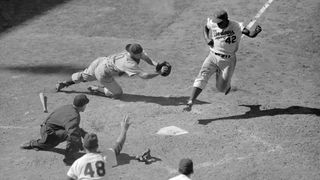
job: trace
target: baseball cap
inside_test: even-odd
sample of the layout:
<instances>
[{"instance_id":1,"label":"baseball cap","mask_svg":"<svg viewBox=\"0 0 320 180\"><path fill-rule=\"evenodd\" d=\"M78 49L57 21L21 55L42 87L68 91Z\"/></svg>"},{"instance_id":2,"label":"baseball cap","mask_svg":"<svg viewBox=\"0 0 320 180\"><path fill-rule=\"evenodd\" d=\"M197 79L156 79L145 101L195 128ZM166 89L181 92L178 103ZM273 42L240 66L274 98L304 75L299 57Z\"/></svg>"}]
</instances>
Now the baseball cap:
<instances>
[{"instance_id":1,"label":"baseball cap","mask_svg":"<svg viewBox=\"0 0 320 180\"><path fill-rule=\"evenodd\" d=\"M180 160L179 165L179 172L183 174L188 175L193 173L193 163L191 159L188 158L184 158Z\"/></svg>"},{"instance_id":2,"label":"baseball cap","mask_svg":"<svg viewBox=\"0 0 320 180\"><path fill-rule=\"evenodd\" d=\"M92 133L88 134L86 134L84 138L83 147L87 149L92 149L98 147L98 138L96 134Z\"/></svg>"},{"instance_id":3,"label":"baseball cap","mask_svg":"<svg viewBox=\"0 0 320 180\"><path fill-rule=\"evenodd\" d=\"M223 21L224 20L228 20L228 15L226 11L224 10L219 10L215 12L212 18L212 21L216 23L219 23Z\"/></svg>"},{"instance_id":4,"label":"baseball cap","mask_svg":"<svg viewBox=\"0 0 320 180\"><path fill-rule=\"evenodd\" d=\"M81 107L87 104L88 102L89 104L89 100L86 95L82 94L75 96L73 103L73 105L77 107Z\"/></svg>"},{"instance_id":5,"label":"baseball cap","mask_svg":"<svg viewBox=\"0 0 320 180\"><path fill-rule=\"evenodd\" d=\"M136 54L140 54L143 50L143 49L140 44L127 44L125 48L127 52L128 51L129 53Z\"/></svg>"}]
</instances>

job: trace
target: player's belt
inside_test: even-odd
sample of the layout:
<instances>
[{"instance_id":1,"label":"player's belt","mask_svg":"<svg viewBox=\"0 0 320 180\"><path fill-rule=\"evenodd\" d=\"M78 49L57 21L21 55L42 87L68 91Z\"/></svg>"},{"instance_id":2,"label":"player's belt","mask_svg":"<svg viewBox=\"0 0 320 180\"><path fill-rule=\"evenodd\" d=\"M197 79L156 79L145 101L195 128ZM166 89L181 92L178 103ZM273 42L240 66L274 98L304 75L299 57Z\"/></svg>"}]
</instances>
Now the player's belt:
<instances>
[{"instance_id":1,"label":"player's belt","mask_svg":"<svg viewBox=\"0 0 320 180\"><path fill-rule=\"evenodd\" d=\"M223 58L230 58L231 56L230 55L226 55L218 53L214 53L214 54L219 56Z\"/></svg>"}]
</instances>

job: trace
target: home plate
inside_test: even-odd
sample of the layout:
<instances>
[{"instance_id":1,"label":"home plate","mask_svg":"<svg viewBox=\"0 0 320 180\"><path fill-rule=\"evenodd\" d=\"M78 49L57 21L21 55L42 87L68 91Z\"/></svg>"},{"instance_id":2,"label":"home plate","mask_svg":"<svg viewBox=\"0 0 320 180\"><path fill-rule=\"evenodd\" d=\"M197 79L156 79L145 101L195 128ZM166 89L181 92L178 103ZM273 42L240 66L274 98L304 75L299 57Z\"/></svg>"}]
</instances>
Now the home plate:
<instances>
[{"instance_id":1,"label":"home plate","mask_svg":"<svg viewBox=\"0 0 320 180\"><path fill-rule=\"evenodd\" d=\"M169 127L164 127L159 130L156 134L161 135L180 135L189 133L187 131L175 126L167 126Z\"/></svg>"}]
</instances>

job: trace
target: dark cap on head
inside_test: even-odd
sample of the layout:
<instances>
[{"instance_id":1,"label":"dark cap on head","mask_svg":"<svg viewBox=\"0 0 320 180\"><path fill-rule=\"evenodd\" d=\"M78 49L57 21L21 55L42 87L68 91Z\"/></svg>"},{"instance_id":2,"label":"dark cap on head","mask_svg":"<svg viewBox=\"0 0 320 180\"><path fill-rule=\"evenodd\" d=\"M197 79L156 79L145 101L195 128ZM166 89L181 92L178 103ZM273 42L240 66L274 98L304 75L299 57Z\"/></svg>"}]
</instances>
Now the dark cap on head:
<instances>
[{"instance_id":1,"label":"dark cap on head","mask_svg":"<svg viewBox=\"0 0 320 180\"><path fill-rule=\"evenodd\" d=\"M95 148L99 147L98 146L98 138L96 134L92 133L88 134L86 134L83 141L83 147L89 150Z\"/></svg>"},{"instance_id":2,"label":"dark cap on head","mask_svg":"<svg viewBox=\"0 0 320 180\"><path fill-rule=\"evenodd\" d=\"M212 21L216 23L219 23L223 21L224 20L228 20L228 15L226 11L224 10L219 10L215 12L212 18Z\"/></svg>"},{"instance_id":3,"label":"dark cap on head","mask_svg":"<svg viewBox=\"0 0 320 180\"><path fill-rule=\"evenodd\" d=\"M73 102L73 105L77 107L81 107L89 103L89 100L86 95L82 94L78 95L76 95Z\"/></svg>"},{"instance_id":4,"label":"dark cap on head","mask_svg":"<svg viewBox=\"0 0 320 180\"><path fill-rule=\"evenodd\" d=\"M125 48L127 52L128 51L130 53L134 54L138 54L142 53L143 49L140 44L127 44Z\"/></svg>"},{"instance_id":5,"label":"dark cap on head","mask_svg":"<svg viewBox=\"0 0 320 180\"><path fill-rule=\"evenodd\" d=\"M188 158L183 158L185 159L181 159L179 165L179 171L180 173L185 175L189 175L193 173L193 164L192 160Z\"/></svg>"}]
</instances>

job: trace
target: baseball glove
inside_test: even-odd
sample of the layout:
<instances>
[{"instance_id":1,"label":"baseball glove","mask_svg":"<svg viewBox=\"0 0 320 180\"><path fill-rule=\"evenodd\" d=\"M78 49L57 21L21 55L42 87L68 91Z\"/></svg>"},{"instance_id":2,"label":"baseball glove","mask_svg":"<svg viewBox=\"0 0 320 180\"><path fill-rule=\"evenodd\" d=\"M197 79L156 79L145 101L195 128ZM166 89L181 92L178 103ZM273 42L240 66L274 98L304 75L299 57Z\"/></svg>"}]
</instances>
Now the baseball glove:
<instances>
[{"instance_id":1,"label":"baseball glove","mask_svg":"<svg viewBox=\"0 0 320 180\"><path fill-rule=\"evenodd\" d=\"M171 68L172 68L169 62L163 61L165 62L160 63L156 66L156 70L157 72L161 72L161 76L168 76L171 72ZM162 71L163 66L164 67L166 67L165 70Z\"/></svg>"}]
</instances>

